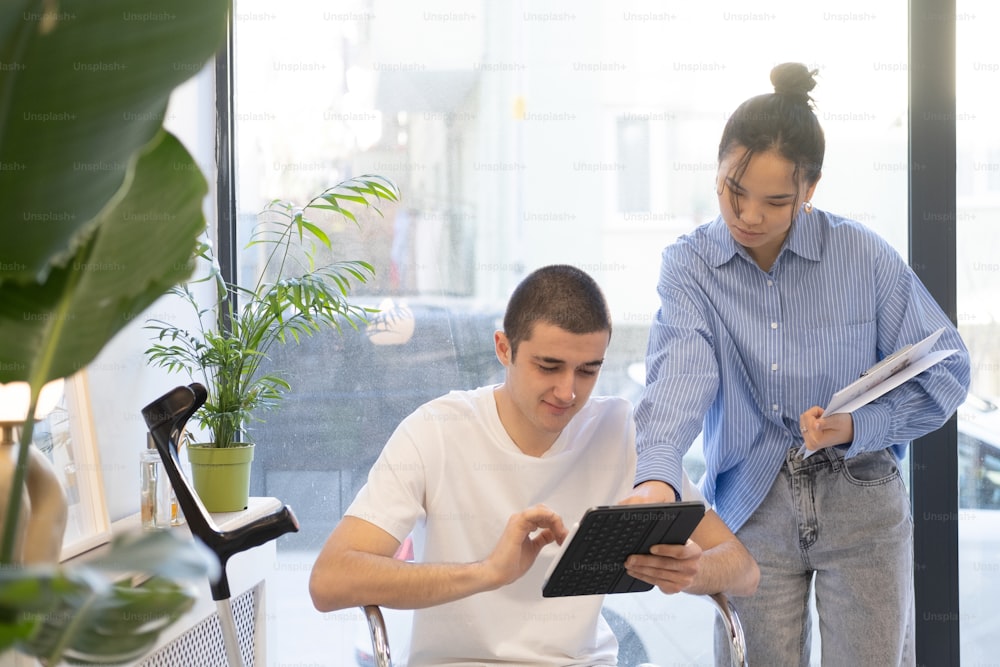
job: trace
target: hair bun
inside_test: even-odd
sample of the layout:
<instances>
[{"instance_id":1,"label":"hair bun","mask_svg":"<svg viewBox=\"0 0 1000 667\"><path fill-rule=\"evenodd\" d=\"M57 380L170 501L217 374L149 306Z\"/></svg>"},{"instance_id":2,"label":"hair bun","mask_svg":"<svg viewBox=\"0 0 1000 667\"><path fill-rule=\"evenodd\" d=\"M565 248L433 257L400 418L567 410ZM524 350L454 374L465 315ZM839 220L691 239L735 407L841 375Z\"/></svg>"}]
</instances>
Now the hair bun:
<instances>
[{"instance_id":1,"label":"hair bun","mask_svg":"<svg viewBox=\"0 0 1000 667\"><path fill-rule=\"evenodd\" d=\"M812 101L809 92L816 86L815 76L819 70L809 70L803 63L784 63L776 66L771 70L770 79L776 94L789 96L801 99L805 101Z\"/></svg>"}]
</instances>

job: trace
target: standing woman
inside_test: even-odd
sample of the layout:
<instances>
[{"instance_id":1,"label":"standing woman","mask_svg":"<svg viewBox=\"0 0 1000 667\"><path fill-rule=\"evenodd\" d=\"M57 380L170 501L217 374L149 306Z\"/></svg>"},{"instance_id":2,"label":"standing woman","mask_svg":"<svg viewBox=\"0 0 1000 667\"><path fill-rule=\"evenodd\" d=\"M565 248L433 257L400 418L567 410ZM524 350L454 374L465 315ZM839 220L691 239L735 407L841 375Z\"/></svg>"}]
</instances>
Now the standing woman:
<instances>
[{"instance_id":1,"label":"standing woman","mask_svg":"<svg viewBox=\"0 0 1000 667\"><path fill-rule=\"evenodd\" d=\"M647 355L647 387L636 411L639 457L634 498L646 501L673 500L681 481L682 457L701 430L706 464L703 493L759 562L761 585L754 596L735 599L747 636L749 665L809 665L811 623L808 600L814 585L825 665L884 666L913 663L912 511L898 466L910 441L942 426L965 398L969 383L969 355L954 326L895 249L863 225L816 208L810 203L820 178L826 142L810 98L816 72L790 62L770 72L775 92L749 98L729 117L719 145L717 191L721 215L664 249L658 287L661 306L652 324ZM854 413L820 417L832 395L879 360L943 327L937 346L959 351ZM803 444L815 453L805 459L798 453Z\"/></svg>"}]
</instances>

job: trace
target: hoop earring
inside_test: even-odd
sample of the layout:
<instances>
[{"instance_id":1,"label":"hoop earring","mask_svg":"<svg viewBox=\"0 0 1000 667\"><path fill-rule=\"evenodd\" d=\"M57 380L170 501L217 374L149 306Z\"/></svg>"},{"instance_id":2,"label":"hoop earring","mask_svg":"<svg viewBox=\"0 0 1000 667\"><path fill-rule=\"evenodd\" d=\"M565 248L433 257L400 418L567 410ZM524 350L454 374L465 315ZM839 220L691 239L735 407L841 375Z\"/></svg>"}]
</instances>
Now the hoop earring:
<instances>
[{"instance_id":1,"label":"hoop earring","mask_svg":"<svg viewBox=\"0 0 1000 667\"><path fill-rule=\"evenodd\" d=\"M813 208L813 204L809 201L807 201L802 204L804 212L808 214L812 212Z\"/></svg>"}]
</instances>

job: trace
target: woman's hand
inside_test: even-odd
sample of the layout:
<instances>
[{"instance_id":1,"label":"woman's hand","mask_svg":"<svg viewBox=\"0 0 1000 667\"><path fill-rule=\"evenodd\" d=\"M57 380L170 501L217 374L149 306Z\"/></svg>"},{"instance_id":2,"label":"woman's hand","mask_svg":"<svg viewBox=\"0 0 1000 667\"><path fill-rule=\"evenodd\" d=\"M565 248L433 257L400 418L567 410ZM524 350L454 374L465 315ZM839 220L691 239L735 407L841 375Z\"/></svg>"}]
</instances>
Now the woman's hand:
<instances>
[{"instance_id":1,"label":"woman's hand","mask_svg":"<svg viewBox=\"0 0 1000 667\"><path fill-rule=\"evenodd\" d=\"M800 417L800 429L807 449L813 451L842 444L853 442L853 416L849 413L839 413L822 418L823 408L815 406L802 413Z\"/></svg>"}]
</instances>

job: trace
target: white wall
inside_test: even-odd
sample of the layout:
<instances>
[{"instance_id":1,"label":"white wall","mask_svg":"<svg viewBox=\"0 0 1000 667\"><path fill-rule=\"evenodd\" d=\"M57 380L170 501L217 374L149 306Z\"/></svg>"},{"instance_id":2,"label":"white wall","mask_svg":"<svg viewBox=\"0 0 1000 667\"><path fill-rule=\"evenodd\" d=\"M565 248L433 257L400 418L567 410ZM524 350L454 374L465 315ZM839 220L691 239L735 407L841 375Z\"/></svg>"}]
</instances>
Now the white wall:
<instances>
[{"instance_id":1,"label":"white wall","mask_svg":"<svg viewBox=\"0 0 1000 667\"><path fill-rule=\"evenodd\" d=\"M163 297L142 313L137 313L129 324L119 332L86 369L95 435L101 460L101 469L110 519L114 521L139 511L138 461L141 450L146 446L146 427L140 412L143 407L177 385L191 382L187 377L167 374L164 370L147 366L144 353L151 343L152 332L144 329L147 319L162 319L180 323L193 318L189 310L170 297ZM180 138L201 168L209 184L209 195L206 199L204 209L209 226L215 226L215 110L214 71L211 62L203 72L173 92L164 125Z\"/></svg>"}]
</instances>

